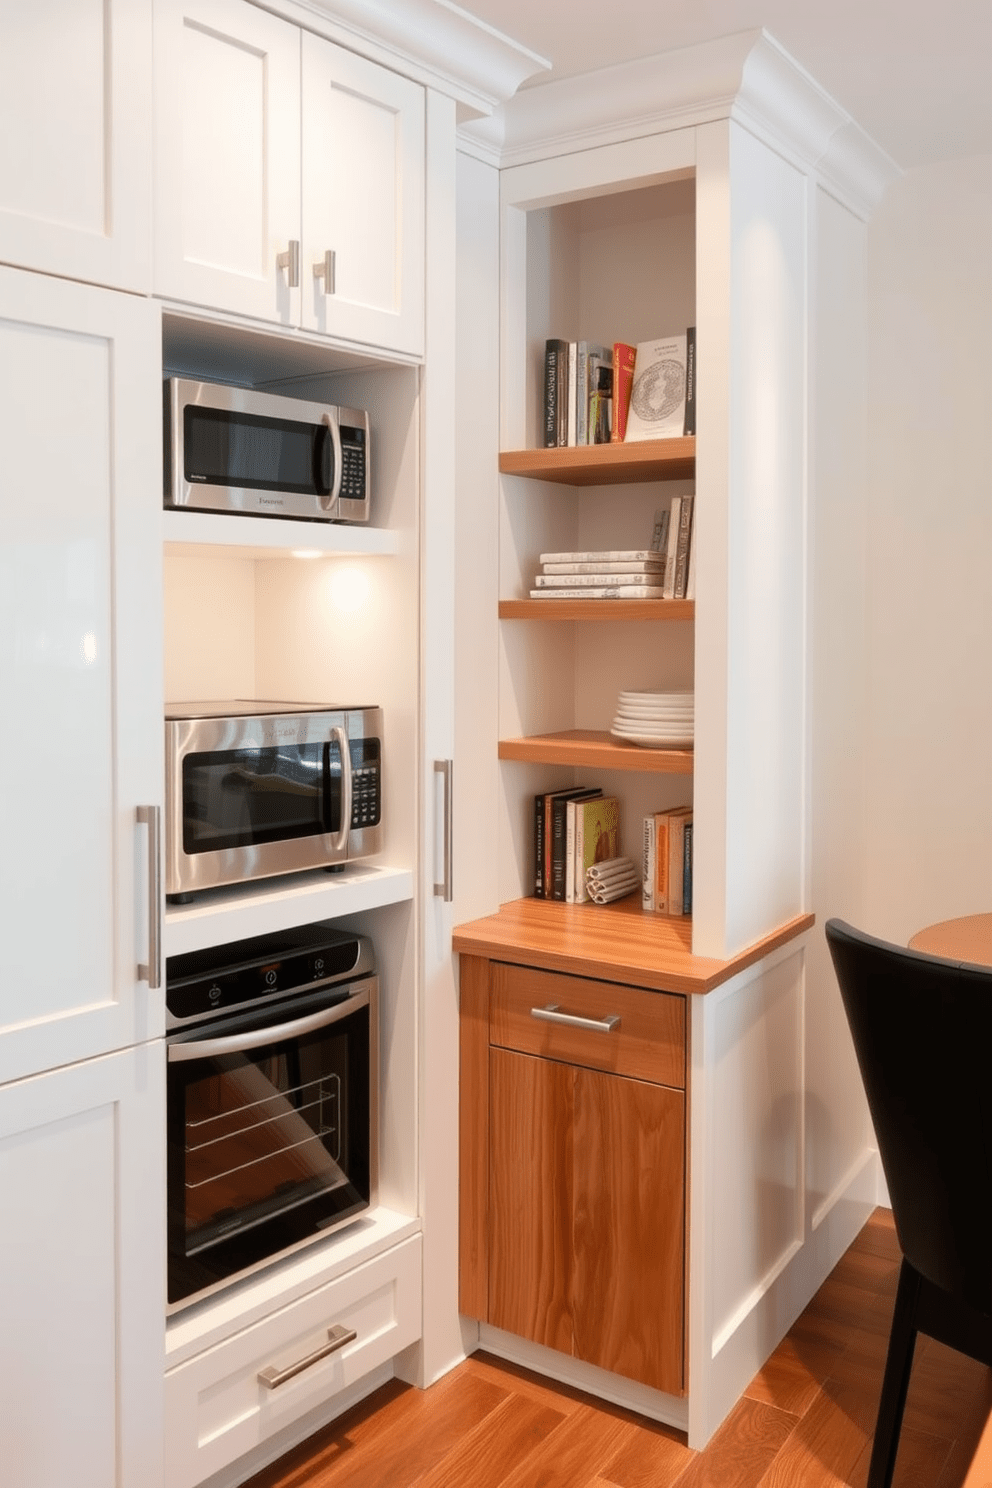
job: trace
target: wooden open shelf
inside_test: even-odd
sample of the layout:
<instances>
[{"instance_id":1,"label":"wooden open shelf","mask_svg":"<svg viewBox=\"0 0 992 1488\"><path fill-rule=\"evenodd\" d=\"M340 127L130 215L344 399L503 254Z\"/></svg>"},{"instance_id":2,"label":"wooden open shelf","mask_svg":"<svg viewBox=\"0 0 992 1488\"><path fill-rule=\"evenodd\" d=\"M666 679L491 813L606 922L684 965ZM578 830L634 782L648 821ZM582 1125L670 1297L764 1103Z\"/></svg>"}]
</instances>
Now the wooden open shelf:
<instances>
[{"instance_id":1,"label":"wooden open shelf","mask_svg":"<svg viewBox=\"0 0 992 1488\"><path fill-rule=\"evenodd\" d=\"M692 955L692 920L687 917L672 917L644 912L636 895L609 905L574 905L531 898L509 901L493 915L456 927L453 933L453 949L460 953L641 986L658 991L705 993L812 927L815 919L811 914L799 916L726 960Z\"/></svg>"},{"instance_id":2,"label":"wooden open shelf","mask_svg":"<svg viewBox=\"0 0 992 1488\"><path fill-rule=\"evenodd\" d=\"M569 730L548 734L501 740L498 747L498 758L508 760L587 767L645 773L692 774L694 767L694 755L691 749L652 749L624 742L605 732L585 730Z\"/></svg>"},{"instance_id":3,"label":"wooden open shelf","mask_svg":"<svg viewBox=\"0 0 992 1488\"><path fill-rule=\"evenodd\" d=\"M650 441L637 441L631 444L612 444L534 449L502 452L499 458L499 472L577 486L631 483L666 480L692 480L695 475L695 435Z\"/></svg>"},{"instance_id":4,"label":"wooden open shelf","mask_svg":"<svg viewBox=\"0 0 992 1488\"><path fill-rule=\"evenodd\" d=\"M612 620L669 621L693 621L695 612L695 600L638 599L548 599L504 600L499 602L498 615L501 620L569 621L581 620L608 621Z\"/></svg>"}]
</instances>

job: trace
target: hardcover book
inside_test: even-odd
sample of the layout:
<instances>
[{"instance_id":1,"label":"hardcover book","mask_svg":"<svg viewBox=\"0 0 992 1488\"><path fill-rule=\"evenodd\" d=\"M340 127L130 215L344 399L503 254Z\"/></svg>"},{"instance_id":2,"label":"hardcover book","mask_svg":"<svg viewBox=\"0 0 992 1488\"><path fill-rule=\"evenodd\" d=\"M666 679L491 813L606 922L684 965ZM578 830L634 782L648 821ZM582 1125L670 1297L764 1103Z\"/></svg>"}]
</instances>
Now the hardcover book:
<instances>
[{"instance_id":1,"label":"hardcover book","mask_svg":"<svg viewBox=\"0 0 992 1488\"><path fill-rule=\"evenodd\" d=\"M656 904L655 869L655 844L656 838L654 813L644 817L642 837L642 907L645 911L654 912Z\"/></svg>"},{"instance_id":2,"label":"hardcover book","mask_svg":"<svg viewBox=\"0 0 992 1488\"><path fill-rule=\"evenodd\" d=\"M599 571L564 574L560 573L543 573L535 576L535 587L543 589L601 587L605 586L624 587L642 587L646 584L659 584L663 570L659 566L649 570L636 570L632 572L614 571Z\"/></svg>"},{"instance_id":3,"label":"hardcover book","mask_svg":"<svg viewBox=\"0 0 992 1488\"><path fill-rule=\"evenodd\" d=\"M566 802L565 884L565 903L583 902L576 899L577 884L576 879L576 820L577 812L585 800L601 796L602 792L599 787L589 788L587 795L571 797Z\"/></svg>"},{"instance_id":4,"label":"hardcover book","mask_svg":"<svg viewBox=\"0 0 992 1488\"><path fill-rule=\"evenodd\" d=\"M669 915L680 916L687 912L684 907L685 836L687 826L691 827L692 817L692 807L684 807L668 812L668 844L669 852L668 885L669 902L667 911Z\"/></svg>"},{"instance_id":5,"label":"hardcover book","mask_svg":"<svg viewBox=\"0 0 992 1488\"><path fill-rule=\"evenodd\" d=\"M559 410L563 361L567 360L568 343L560 339L550 338L546 341L545 356L544 399L543 415L544 447L556 447L559 443Z\"/></svg>"},{"instance_id":6,"label":"hardcover book","mask_svg":"<svg viewBox=\"0 0 992 1488\"><path fill-rule=\"evenodd\" d=\"M658 559L658 551L654 548L634 550L616 550L549 552L540 554L538 559L542 565L564 562L588 562L597 563L601 561L616 562L643 562Z\"/></svg>"},{"instance_id":7,"label":"hardcover book","mask_svg":"<svg viewBox=\"0 0 992 1488\"><path fill-rule=\"evenodd\" d=\"M684 426L683 431L685 435L695 435L696 431L696 334L695 327L689 327L686 333L686 392Z\"/></svg>"},{"instance_id":8,"label":"hardcover book","mask_svg":"<svg viewBox=\"0 0 992 1488\"><path fill-rule=\"evenodd\" d=\"M588 894L586 876L588 868L594 864L618 857L620 852L620 803L617 797L599 797L577 801L575 811L575 848L574 865L575 903L587 902Z\"/></svg>"},{"instance_id":9,"label":"hardcover book","mask_svg":"<svg viewBox=\"0 0 992 1488\"><path fill-rule=\"evenodd\" d=\"M690 551L693 530L694 498L691 494L681 497L679 517L679 527L676 547L673 597L677 599L685 598L687 594Z\"/></svg>"},{"instance_id":10,"label":"hardcover book","mask_svg":"<svg viewBox=\"0 0 992 1488\"><path fill-rule=\"evenodd\" d=\"M675 575L681 512L683 497L676 496L671 499L669 524L667 536L667 555L665 573L663 584L665 598L675 598Z\"/></svg>"},{"instance_id":11,"label":"hardcover book","mask_svg":"<svg viewBox=\"0 0 992 1488\"><path fill-rule=\"evenodd\" d=\"M612 373L613 423L611 431L611 442L623 442L626 436L628 416L633 380L636 348L630 344L617 342L612 347Z\"/></svg>"},{"instance_id":12,"label":"hardcover book","mask_svg":"<svg viewBox=\"0 0 992 1488\"><path fill-rule=\"evenodd\" d=\"M681 436L684 429L686 401L686 335L677 336L637 344L625 438L626 442Z\"/></svg>"},{"instance_id":13,"label":"hardcover book","mask_svg":"<svg viewBox=\"0 0 992 1488\"><path fill-rule=\"evenodd\" d=\"M659 574L664 572L665 558L664 554L658 554L650 560L614 561L609 560L550 563L542 565L545 575L606 574Z\"/></svg>"},{"instance_id":14,"label":"hardcover book","mask_svg":"<svg viewBox=\"0 0 992 1488\"><path fill-rule=\"evenodd\" d=\"M535 588L529 591L529 597L538 599L575 598L586 599L633 598L662 598L667 596L663 586L651 584L637 584L621 587L612 582L601 587Z\"/></svg>"}]
</instances>

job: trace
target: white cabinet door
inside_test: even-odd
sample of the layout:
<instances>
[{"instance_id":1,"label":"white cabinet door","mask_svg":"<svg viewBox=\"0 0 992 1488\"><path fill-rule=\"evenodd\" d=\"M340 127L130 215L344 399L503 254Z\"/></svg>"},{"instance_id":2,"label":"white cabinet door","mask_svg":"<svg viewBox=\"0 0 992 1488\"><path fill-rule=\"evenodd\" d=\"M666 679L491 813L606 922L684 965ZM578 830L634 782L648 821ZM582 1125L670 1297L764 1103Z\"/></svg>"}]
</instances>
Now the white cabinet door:
<instances>
[{"instance_id":1,"label":"white cabinet door","mask_svg":"<svg viewBox=\"0 0 992 1488\"><path fill-rule=\"evenodd\" d=\"M284 324L299 324L300 290L290 287L290 267L277 261L300 236L300 30L242 0L157 0L155 16L155 293L176 300L229 310Z\"/></svg>"},{"instance_id":2,"label":"white cabinet door","mask_svg":"<svg viewBox=\"0 0 992 1488\"><path fill-rule=\"evenodd\" d=\"M163 995L138 978L138 962L148 963L149 896L155 880L147 849L147 829L135 823L138 805L162 805L163 787L161 537L161 339L159 310L150 300L0 267L0 689L5 724L0 732L0 940L4 948L0 1006L0 1083L157 1035L164 1027Z\"/></svg>"},{"instance_id":3,"label":"white cabinet door","mask_svg":"<svg viewBox=\"0 0 992 1488\"><path fill-rule=\"evenodd\" d=\"M420 86L309 33L302 34L303 326L355 341L420 355L424 345L424 210L425 96ZM332 253L333 284L329 292L325 266L327 253Z\"/></svg>"},{"instance_id":4,"label":"white cabinet door","mask_svg":"<svg viewBox=\"0 0 992 1488\"><path fill-rule=\"evenodd\" d=\"M165 1275L164 1046L157 1042L0 1087L0 1186L5 1214L0 1248L0 1393L3 1403L3 1480L20 1488L162 1488L162 1448Z\"/></svg>"},{"instance_id":5,"label":"white cabinet door","mask_svg":"<svg viewBox=\"0 0 992 1488\"><path fill-rule=\"evenodd\" d=\"M0 260L37 270L144 292L150 287L150 229L151 185L148 168L151 137L151 0L30 0L0 0Z\"/></svg>"}]
</instances>

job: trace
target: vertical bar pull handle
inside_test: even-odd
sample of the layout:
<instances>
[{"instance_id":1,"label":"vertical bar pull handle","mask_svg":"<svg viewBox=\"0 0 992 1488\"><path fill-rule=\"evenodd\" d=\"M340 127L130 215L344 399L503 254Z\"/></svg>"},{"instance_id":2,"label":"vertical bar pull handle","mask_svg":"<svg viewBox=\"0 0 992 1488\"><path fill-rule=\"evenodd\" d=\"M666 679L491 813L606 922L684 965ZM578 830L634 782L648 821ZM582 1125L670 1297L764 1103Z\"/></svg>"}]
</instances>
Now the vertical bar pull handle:
<instances>
[{"instance_id":1,"label":"vertical bar pull handle","mask_svg":"<svg viewBox=\"0 0 992 1488\"><path fill-rule=\"evenodd\" d=\"M286 250L276 255L277 268L285 270L287 275L287 283L289 288L297 288L300 284L300 240L290 239Z\"/></svg>"},{"instance_id":2,"label":"vertical bar pull handle","mask_svg":"<svg viewBox=\"0 0 992 1488\"><path fill-rule=\"evenodd\" d=\"M336 266L336 259L334 250L328 249L324 254L323 259L315 262L313 266L313 274L316 280L323 280L322 290L325 295L331 295L335 294Z\"/></svg>"},{"instance_id":3,"label":"vertical bar pull handle","mask_svg":"<svg viewBox=\"0 0 992 1488\"><path fill-rule=\"evenodd\" d=\"M435 882L433 888L434 895L442 898L444 902L451 902L453 896L452 889L452 780L453 762L449 759L434 761L435 788L438 774L442 777L443 787L443 816L442 833L443 855L443 879L439 882Z\"/></svg>"},{"instance_id":4,"label":"vertical bar pull handle","mask_svg":"<svg viewBox=\"0 0 992 1488\"><path fill-rule=\"evenodd\" d=\"M138 981L147 981L150 991L161 988L161 943L162 935L161 912L161 807L155 806L137 806L136 815L138 823L147 825L147 844L148 866L147 876L148 896L148 963L138 963L137 972Z\"/></svg>"}]
</instances>

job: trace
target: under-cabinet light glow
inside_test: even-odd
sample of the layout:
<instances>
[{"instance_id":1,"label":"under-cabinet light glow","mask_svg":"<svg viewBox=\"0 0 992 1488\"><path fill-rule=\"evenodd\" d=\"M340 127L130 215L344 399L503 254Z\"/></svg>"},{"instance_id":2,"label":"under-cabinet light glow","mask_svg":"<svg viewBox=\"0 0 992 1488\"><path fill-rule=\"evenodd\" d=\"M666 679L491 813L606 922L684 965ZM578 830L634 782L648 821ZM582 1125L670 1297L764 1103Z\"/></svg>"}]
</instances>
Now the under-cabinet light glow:
<instances>
[{"instance_id":1,"label":"under-cabinet light glow","mask_svg":"<svg viewBox=\"0 0 992 1488\"><path fill-rule=\"evenodd\" d=\"M366 605L370 592L370 584L368 575L362 568L348 564L334 567L328 578L327 596L334 608L343 613L354 613Z\"/></svg>"},{"instance_id":2,"label":"under-cabinet light glow","mask_svg":"<svg viewBox=\"0 0 992 1488\"><path fill-rule=\"evenodd\" d=\"M314 559L321 556L321 550L317 549L295 549L291 551L293 558L306 559Z\"/></svg>"}]
</instances>

